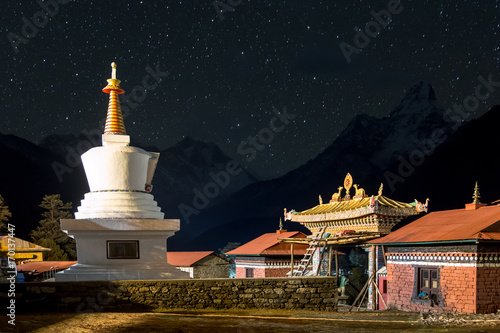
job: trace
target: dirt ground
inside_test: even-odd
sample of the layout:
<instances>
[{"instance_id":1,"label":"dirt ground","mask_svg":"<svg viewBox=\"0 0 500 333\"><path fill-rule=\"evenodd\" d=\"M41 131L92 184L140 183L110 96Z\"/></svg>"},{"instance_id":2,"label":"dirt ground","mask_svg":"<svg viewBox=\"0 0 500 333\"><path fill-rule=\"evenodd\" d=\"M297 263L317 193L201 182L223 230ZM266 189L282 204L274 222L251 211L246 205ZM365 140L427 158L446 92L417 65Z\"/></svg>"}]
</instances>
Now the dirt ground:
<instances>
[{"instance_id":1,"label":"dirt ground","mask_svg":"<svg viewBox=\"0 0 500 333\"><path fill-rule=\"evenodd\" d=\"M313 332L317 333L338 331L361 332L500 332L500 321L494 322L476 322L470 325L452 326L424 325L420 319L420 314L390 311L380 312L345 313L325 313L305 311L262 310L250 311L175 311L148 313L99 313L77 314L28 314L16 316L16 323L15 328L4 320L0 325L0 332L53 332L57 333L74 332L179 332L185 333L192 332L207 332L211 333L228 332L246 333L255 332Z\"/></svg>"}]
</instances>

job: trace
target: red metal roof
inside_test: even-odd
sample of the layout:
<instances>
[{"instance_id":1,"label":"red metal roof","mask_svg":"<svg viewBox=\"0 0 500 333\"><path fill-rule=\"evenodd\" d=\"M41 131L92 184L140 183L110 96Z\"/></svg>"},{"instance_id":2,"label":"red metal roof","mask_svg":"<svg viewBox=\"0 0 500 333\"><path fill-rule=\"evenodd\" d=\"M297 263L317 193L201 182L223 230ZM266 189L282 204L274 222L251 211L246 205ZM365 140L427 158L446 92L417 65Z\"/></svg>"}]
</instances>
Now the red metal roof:
<instances>
[{"instance_id":1,"label":"red metal roof","mask_svg":"<svg viewBox=\"0 0 500 333\"><path fill-rule=\"evenodd\" d=\"M213 251L202 251L180 252L172 252L168 251L167 254L167 262L173 266L182 267L189 267L197 262L202 259L214 253Z\"/></svg>"},{"instance_id":2,"label":"red metal roof","mask_svg":"<svg viewBox=\"0 0 500 333\"><path fill-rule=\"evenodd\" d=\"M297 231L290 231L292 232L272 233L266 233L251 241L233 250L226 253L232 255L291 255L290 244L284 244L278 239L287 238L306 238L306 235ZM294 255L304 255L308 247L307 245L296 245L294 247Z\"/></svg>"},{"instance_id":3,"label":"red metal roof","mask_svg":"<svg viewBox=\"0 0 500 333\"><path fill-rule=\"evenodd\" d=\"M35 271L32 275L37 275L47 271L55 270L59 270L66 269L77 263L77 261L33 261L18 265L17 268L18 272L31 272Z\"/></svg>"},{"instance_id":4,"label":"red metal roof","mask_svg":"<svg viewBox=\"0 0 500 333\"><path fill-rule=\"evenodd\" d=\"M403 243L437 242L448 241L479 240L500 240L500 206L488 206L472 210L461 209L435 212L430 213L404 227L395 231L384 237L366 242L376 244Z\"/></svg>"}]
</instances>

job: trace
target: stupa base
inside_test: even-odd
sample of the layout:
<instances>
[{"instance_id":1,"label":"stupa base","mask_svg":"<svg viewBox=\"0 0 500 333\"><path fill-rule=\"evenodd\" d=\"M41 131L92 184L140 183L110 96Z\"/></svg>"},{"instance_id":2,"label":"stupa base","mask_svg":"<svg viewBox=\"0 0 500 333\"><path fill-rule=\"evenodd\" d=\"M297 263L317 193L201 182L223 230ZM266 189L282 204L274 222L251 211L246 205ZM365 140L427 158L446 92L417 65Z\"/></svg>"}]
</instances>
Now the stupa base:
<instances>
[{"instance_id":1,"label":"stupa base","mask_svg":"<svg viewBox=\"0 0 500 333\"><path fill-rule=\"evenodd\" d=\"M168 264L161 268L157 267L153 268L145 266L146 267L116 267L116 268L100 266L76 264L68 269L57 273L55 277L56 282L96 281L134 280L151 280L174 279L189 279L189 273L181 271L174 266Z\"/></svg>"},{"instance_id":2,"label":"stupa base","mask_svg":"<svg viewBox=\"0 0 500 333\"><path fill-rule=\"evenodd\" d=\"M167 263L167 252L166 248L167 238L179 230L179 220L141 219L65 219L61 221L61 229L76 239L77 247L78 264L56 274L55 281L139 280L162 279L176 279L189 278L189 273L183 272Z\"/></svg>"}]
</instances>

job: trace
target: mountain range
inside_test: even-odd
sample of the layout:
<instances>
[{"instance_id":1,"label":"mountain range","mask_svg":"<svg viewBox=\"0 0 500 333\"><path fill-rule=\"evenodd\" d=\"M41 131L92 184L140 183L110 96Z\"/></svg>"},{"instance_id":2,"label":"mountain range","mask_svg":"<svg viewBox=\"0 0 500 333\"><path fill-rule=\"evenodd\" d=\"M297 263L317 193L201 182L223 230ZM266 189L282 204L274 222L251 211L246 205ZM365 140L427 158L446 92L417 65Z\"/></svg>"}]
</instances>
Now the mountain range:
<instances>
[{"instance_id":1,"label":"mountain range","mask_svg":"<svg viewBox=\"0 0 500 333\"><path fill-rule=\"evenodd\" d=\"M430 198L430 210L460 208L471 199L474 182L478 180L485 203L500 198L500 178L495 178L500 160L493 152L500 134L496 129L500 107L496 106L479 119L463 123L450 122L444 115L444 109L438 104L434 90L429 83L420 82L409 90L398 106L382 119L363 114L356 115L334 142L319 155L302 166L279 178L261 182L225 154L214 144L186 138L174 146L160 152L160 159L153 182L155 198L167 218L181 218L181 230L168 240L169 250L215 250L230 242L246 242L262 234L276 230L284 208L300 211L318 205L318 194L327 202L332 194L336 192L348 172L353 176L354 182L365 188L367 195L376 194L380 184L384 182L384 195L396 200L408 202ZM37 226L41 211L37 206L45 194L60 193L64 201L73 202L75 210L88 187L78 156L91 146L99 145L100 137L85 135L51 135L37 145L12 135L0 135L0 175L0 191L13 215L11 220L19 237L29 239L28 232ZM299 224L286 221L284 227L292 230L305 230ZM151 147L140 147L152 151L159 151Z\"/></svg>"}]
</instances>

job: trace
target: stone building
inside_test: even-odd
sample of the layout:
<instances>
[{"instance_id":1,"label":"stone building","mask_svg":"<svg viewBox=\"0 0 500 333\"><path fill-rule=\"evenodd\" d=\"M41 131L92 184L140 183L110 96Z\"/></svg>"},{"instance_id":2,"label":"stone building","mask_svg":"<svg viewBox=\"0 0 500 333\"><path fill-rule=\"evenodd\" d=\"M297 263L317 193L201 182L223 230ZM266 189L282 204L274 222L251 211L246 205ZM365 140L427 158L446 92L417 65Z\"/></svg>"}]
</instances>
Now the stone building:
<instances>
[{"instance_id":1,"label":"stone building","mask_svg":"<svg viewBox=\"0 0 500 333\"><path fill-rule=\"evenodd\" d=\"M476 199L474 203L466 204L464 209L433 212L386 236L368 243L384 246L387 262L387 295L388 305L409 311L472 313L493 313L500 309L500 206L487 206Z\"/></svg>"},{"instance_id":2,"label":"stone building","mask_svg":"<svg viewBox=\"0 0 500 333\"><path fill-rule=\"evenodd\" d=\"M233 250L226 253L226 255L234 256L236 267L236 278L271 277L286 277L291 269L291 252L290 245L283 243L282 238L304 239L308 236L298 231L277 230L275 233L266 233L251 241ZM294 257L294 265L297 266L306 252L308 245L296 245L293 251Z\"/></svg>"},{"instance_id":3,"label":"stone building","mask_svg":"<svg viewBox=\"0 0 500 333\"><path fill-rule=\"evenodd\" d=\"M212 251L194 251L190 252L167 252L167 260L169 264L175 266L181 271L188 272L191 278L228 278L229 274L230 262L227 260L216 254Z\"/></svg>"}]
</instances>

